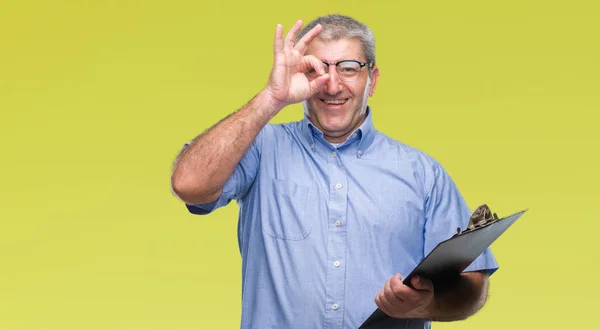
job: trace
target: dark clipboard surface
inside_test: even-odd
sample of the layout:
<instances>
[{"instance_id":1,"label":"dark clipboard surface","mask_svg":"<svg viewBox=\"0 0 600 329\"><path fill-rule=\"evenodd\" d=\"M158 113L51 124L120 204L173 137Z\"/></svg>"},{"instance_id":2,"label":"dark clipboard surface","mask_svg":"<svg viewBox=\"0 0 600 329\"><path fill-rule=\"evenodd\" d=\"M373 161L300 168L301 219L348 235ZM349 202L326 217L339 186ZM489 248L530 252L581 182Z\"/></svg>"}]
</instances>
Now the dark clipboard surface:
<instances>
[{"instance_id":1,"label":"dark clipboard surface","mask_svg":"<svg viewBox=\"0 0 600 329\"><path fill-rule=\"evenodd\" d=\"M418 275L431 279L434 283L441 282L450 277L454 277L459 275L520 217L528 210L524 210L514 214L500 219L487 225L460 233L438 244L417 266L402 282L406 285L411 286L410 281L413 276ZM377 308L371 315L358 329L367 329L371 326L390 317Z\"/></svg>"}]
</instances>

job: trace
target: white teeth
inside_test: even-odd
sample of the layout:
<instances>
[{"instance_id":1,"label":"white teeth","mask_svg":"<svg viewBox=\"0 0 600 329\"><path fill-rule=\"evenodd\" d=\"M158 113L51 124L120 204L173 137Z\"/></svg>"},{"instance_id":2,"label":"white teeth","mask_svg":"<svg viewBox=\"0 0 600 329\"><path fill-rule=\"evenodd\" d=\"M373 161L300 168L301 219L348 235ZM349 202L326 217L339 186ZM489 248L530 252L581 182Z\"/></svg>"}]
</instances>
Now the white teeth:
<instances>
[{"instance_id":1,"label":"white teeth","mask_svg":"<svg viewBox=\"0 0 600 329\"><path fill-rule=\"evenodd\" d=\"M338 105L343 104L347 101L345 100L323 100L324 103L329 104L333 104Z\"/></svg>"}]
</instances>

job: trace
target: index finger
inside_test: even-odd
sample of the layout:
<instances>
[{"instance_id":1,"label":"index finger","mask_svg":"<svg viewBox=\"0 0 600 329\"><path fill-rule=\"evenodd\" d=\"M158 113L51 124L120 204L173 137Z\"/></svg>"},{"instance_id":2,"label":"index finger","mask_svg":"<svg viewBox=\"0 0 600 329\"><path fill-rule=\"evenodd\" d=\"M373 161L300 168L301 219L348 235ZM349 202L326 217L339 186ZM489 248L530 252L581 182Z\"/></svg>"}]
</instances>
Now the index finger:
<instances>
[{"instance_id":1,"label":"index finger","mask_svg":"<svg viewBox=\"0 0 600 329\"><path fill-rule=\"evenodd\" d=\"M318 24L309 31L299 40L295 46L296 51L297 49L302 55L306 50L311 41L322 31L322 25Z\"/></svg>"},{"instance_id":2,"label":"index finger","mask_svg":"<svg viewBox=\"0 0 600 329\"><path fill-rule=\"evenodd\" d=\"M411 290L408 286L404 285L401 279L401 275L400 274L396 274L389 280L390 288L394 295L399 299L404 300L406 293Z\"/></svg>"}]
</instances>

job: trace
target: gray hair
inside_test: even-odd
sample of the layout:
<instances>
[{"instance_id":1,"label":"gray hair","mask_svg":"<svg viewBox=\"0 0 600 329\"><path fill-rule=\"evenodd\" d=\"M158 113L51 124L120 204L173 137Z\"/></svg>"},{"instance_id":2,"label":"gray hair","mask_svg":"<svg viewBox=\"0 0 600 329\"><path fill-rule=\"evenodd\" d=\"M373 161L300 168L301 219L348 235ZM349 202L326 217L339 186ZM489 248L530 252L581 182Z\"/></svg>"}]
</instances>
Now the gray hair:
<instances>
[{"instance_id":1,"label":"gray hair","mask_svg":"<svg viewBox=\"0 0 600 329\"><path fill-rule=\"evenodd\" d=\"M321 40L326 41L337 40L345 38L357 38L360 42L363 53L367 60L367 62L375 64L375 38L370 28L350 17L336 14L334 14L316 18L304 27L299 33L296 39L296 43L309 31L318 24L321 24L322 30L318 37Z\"/></svg>"}]
</instances>

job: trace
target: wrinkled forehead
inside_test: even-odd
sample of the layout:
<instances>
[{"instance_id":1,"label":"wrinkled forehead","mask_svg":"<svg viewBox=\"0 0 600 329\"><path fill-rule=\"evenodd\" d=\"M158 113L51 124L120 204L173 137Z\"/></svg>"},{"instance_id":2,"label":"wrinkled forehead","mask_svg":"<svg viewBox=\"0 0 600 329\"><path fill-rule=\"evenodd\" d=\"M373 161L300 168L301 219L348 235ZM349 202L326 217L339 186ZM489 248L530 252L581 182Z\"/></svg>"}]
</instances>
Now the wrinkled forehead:
<instances>
[{"instance_id":1,"label":"wrinkled forehead","mask_svg":"<svg viewBox=\"0 0 600 329\"><path fill-rule=\"evenodd\" d=\"M316 37L309 45L304 55L312 55L323 61L330 62L336 62L342 60L353 60L366 61L366 58L362 49L359 39L355 38L344 38L329 40L323 40Z\"/></svg>"}]
</instances>

